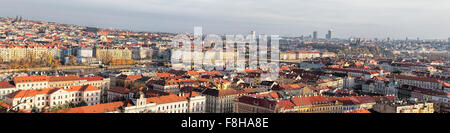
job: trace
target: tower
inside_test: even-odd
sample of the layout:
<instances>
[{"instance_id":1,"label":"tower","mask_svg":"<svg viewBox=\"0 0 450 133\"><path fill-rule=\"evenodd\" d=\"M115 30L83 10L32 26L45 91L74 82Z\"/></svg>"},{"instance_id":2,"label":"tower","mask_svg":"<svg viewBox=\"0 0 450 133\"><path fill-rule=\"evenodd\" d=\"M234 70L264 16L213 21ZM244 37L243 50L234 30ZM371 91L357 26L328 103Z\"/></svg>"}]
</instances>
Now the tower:
<instances>
[{"instance_id":1,"label":"tower","mask_svg":"<svg viewBox=\"0 0 450 133\"><path fill-rule=\"evenodd\" d=\"M328 32L326 36L326 39L331 40L333 38L334 34L332 29L331 29L329 30L328 31Z\"/></svg>"},{"instance_id":2,"label":"tower","mask_svg":"<svg viewBox=\"0 0 450 133\"><path fill-rule=\"evenodd\" d=\"M136 105L138 106L142 106L146 104L146 99L144 93L141 91L138 92L139 97L136 101Z\"/></svg>"},{"instance_id":3,"label":"tower","mask_svg":"<svg viewBox=\"0 0 450 133\"><path fill-rule=\"evenodd\" d=\"M313 33L313 40L317 40L318 33L319 32L315 31Z\"/></svg>"},{"instance_id":4,"label":"tower","mask_svg":"<svg viewBox=\"0 0 450 133\"><path fill-rule=\"evenodd\" d=\"M250 32L252 39L256 39L256 32L254 31L252 31Z\"/></svg>"}]
</instances>

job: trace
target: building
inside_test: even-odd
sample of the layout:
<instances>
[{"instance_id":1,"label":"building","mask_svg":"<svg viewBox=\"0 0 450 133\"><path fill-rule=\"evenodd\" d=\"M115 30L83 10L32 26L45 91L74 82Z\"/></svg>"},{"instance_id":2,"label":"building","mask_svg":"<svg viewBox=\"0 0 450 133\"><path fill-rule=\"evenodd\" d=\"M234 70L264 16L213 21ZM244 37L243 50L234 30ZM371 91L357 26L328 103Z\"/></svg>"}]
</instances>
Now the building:
<instances>
[{"instance_id":1,"label":"building","mask_svg":"<svg viewBox=\"0 0 450 133\"><path fill-rule=\"evenodd\" d=\"M237 113L342 113L342 104L338 103L339 102L328 101L325 97L321 96L294 97L289 99L278 100L258 97L254 96L243 96L238 99L234 106L234 112Z\"/></svg>"},{"instance_id":2,"label":"building","mask_svg":"<svg viewBox=\"0 0 450 133\"><path fill-rule=\"evenodd\" d=\"M150 97L146 98L142 92L140 92L139 97L135 99L100 104L73 108L66 110L60 110L59 113L205 113L205 103L206 97L194 92L189 93L185 93L177 95L173 94L163 95L165 96Z\"/></svg>"},{"instance_id":3,"label":"building","mask_svg":"<svg viewBox=\"0 0 450 133\"><path fill-rule=\"evenodd\" d=\"M304 61L300 62L299 66L302 68L307 69L319 69L323 67L325 67L326 63L321 61Z\"/></svg>"},{"instance_id":4,"label":"building","mask_svg":"<svg viewBox=\"0 0 450 133\"><path fill-rule=\"evenodd\" d=\"M59 110L58 113L120 113L122 108L123 107L127 105L127 104L121 101L116 101L118 102L114 102L99 104L91 105L79 107L71 108L67 110Z\"/></svg>"},{"instance_id":5,"label":"building","mask_svg":"<svg viewBox=\"0 0 450 133\"><path fill-rule=\"evenodd\" d=\"M392 96L375 97L365 96L337 97L331 97L318 95L310 96L297 96L286 99L281 99L277 94L273 94L273 92L269 92L269 94L264 96L260 94L251 95L239 97L234 104L233 112L238 113L341 113L355 111L363 109L371 109L373 105L377 102L381 102L385 101L387 102L392 101L396 98Z\"/></svg>"},{"instance_id":6,"label":"building","mask_svg":"<svg viewBox=\"0 0 450 133\"><path fill-rule=\"evenodd\" d=\"M41 112L48 108L70 103L78 103L84 101L87 105L91 105L100 104L101 90L93 86L89 85L85 85L83 86L73 86L66 88L46 88L42 89L22 90L17 91L6 95L5 103L12 107L12 110L23 110L30 111L34 109Z\"/></svg>"},{"instance_id":7,"label":"building","mask_svg":"<svg viewBox=\"0 0 450 133\"><path fill-rule=\"evenodd\" d=\"M205 111L206 101L206 97L198 94L194 92L193 92L189 94L183 93L176 95L172 93L168 95L164 96L147 98L147 103L154 103L156 104L155 108L155 112L162 113L204 113Z\"/></svg>"},{"instance_id":8,"label":"building","mask_svg":"<svg viewBox=\"0 0 450 133\"><path fill-rule=\"evenodd\" d=\"M374 111L381 113L432 113L434 112L433 103L429 102L414 103L401 101L396 101L398 102L393 102L379 103L374 106Z\"/></svg>"},{"instance_id":9,"label":"building","mask_svg":"<svg viewBox=\"0 0 450 133\"><path fill-rule=\"evenodd\" d=\"M248 96L241 96L243 97L239 97L233 104L233 113L277 113L277 106L279 102L278 102L275 100L268 100L263 98L259 98Z\"/></svg>"},{"instance_id":10,"label":"building","mask_svg":"<svg viewBox=\"0 0 450 133\"><path fill-rule=\"evenodd\" d=\"M3 61L7 62L14 61L22 60L27 58L31 58L36 59L40 58L47 54L53 57L54 58L60 59L61 58L61 54L60 54L62 49L65 49L65 47L62 47L54 45L0 45L0 55Z\"/></svg>"},{"instance_id":11,"label":"building","mask_svg":"<svg viewBox=\"0 0 450 133\"><path fill-rule=\"evenodd\" d=\"M58 87L65 87L70 86L81 85L81 84L83 80L79 79L81 78L75 75L66 75L64 76L46 76L48 81L48 86L49 88Z\"/></svg>"},{"instance_id":12,"label":"building","mask_svg":"<svg viewBox=\"0 0 450 133\"><path fill-rule=\"evenodd\" d=\"M233 104L238 97L250 94L257 92L255 90L251 88L247 88L242 90L236 90L231 88L225 89L220 89L206 88L208 89L204 90L202 94L206 96L206 109L205 111L209 113L232 113L233 111Z\"/></svg>"},{"instance_id":13,"label":"building","mask_svg":"<svg viewBox=\"0 0 450 133\"><path fill-rule=\"evenodd\" d=\"M121 75L117 77L116 80L116 86L119 86L127 88L131 88L135 81L143 77L141 76L143 75Z\"/></svg>"},{"instance_id":14,"label":"building","mask_svg":"<svg viewBox=\"0 0 450 133\"><path fill-rule=\"evenodd\" d=\"M287 84L285 85L278 85L273 87L272 90L277 92L284 96L290 96L307 95L312 95L314 93L313 90L312 90L304 84Z\"/></svg>"},{"instance_id":15,"label":"building","mask_svg":"<svg viewBox=\"0 0 450 133\"><path fill-rule=\"evenodd\" d=\"M71 86L76 86L91 85L98 88L102 90L102 95L103 93L102 99L106 98L106 92L110 87L110 79L97 76L91 77L79 77L75 75L53 76L40 75L36 75L34 76L22 76L14 77L12 82L11 85L14 85L14 88L10 88L9 91L13 92L19 90L39 89L48 88L57 88L55 87L63 88L67 88ZM9 94L8 90L5 90ZM105 101L104 99L102 102Z\"/></svg>"},{"instance_id":16,"label":"building","mask_svg":"<svg viewBox=\"0 0 450 133\"><path fill-rule=\"evenodd\" d=\"M435 78L425 77L412 76L402 75L395 75L393 76L394 80L398 82L398 84L403 85L418 86L416 87L431 89L443 91L448 92L450 92L450 84L447 83Z\"/></svg>"},{"instance_id":17,"label":"building","mask_svg":"<svg viewBox=\"0 0 450 133\"><path fill-rule=\"evenodd\" d=\"M132 59L135 60L150 59L152 59L153 49L152 49L149 47L133 47L132 50Z\"/></svg>"},{"instance_id":18,"label":"building","mask_svg":"<svg viewBox=\"0 0 450 133\"><path fill-rule=\"evenodd\" d=\"M297 60L301 61L308 60L320 57L322 53L319 51L309 51L296 50L292 51L280 52L280 59L283 60Z\"/></svg>"},{"instance_id":19,"label":"building","mask_svg":"<svg viewBox=\"0 0 450 133\"><path fill-rule=\"evenodd\" d=\"M13 85L14 84L8 81L0 81L0 100L5 99L5 95L9 94L15 91L16 91L16 87Z\"/></svg>"},{"instance_id":20,"label":"building","mask_svg":"<svg viewBox=\"0 0 450 133\"><path fill-rule=\"evenodd\" d=\"M17 90L23 90L34 89L38 89L49 88L49 81L47 77L48 76L39 76L35 75L37 76L27 76L15 77L14 76L13 81L15 85Z\"/></svg>"},{"instance_id":21,"label":"building","mask_svg":"<svg viewBox=\"0 0 450 133\"><path fill-rule=\"evenodd\" d=\"M94 56L93 48L87 47L79 47L76 49L76 53L77 63L80 64L90 64L91 62L98 61L93 58L94 57L93 54Z\"/></svg>"},{"instance_id":22,"label":"building","mask_svg":"<svg viewBox=\"0 0 450 133\"><path fill-rule=\"evenodd\" d=\"M80 77L79 80L83 81L79 84L82 85L91 85L96 87L100 89L101 89L102 95L102 103L107 101L107 89L108 91L111 87L111 82L110 78L104 78L100 76L94 76L90 77Z\"/></svg>"},{"instance_id":23,"label":"building","mask_svg":"<svg viewBox=\"0 0 450 133\"><path fill-rule=\"evenodd\" d=\"M206 79L190 79L184 80L178 79L174 79L172 80L162 80L150 81L149 84L154 90L171 93L178 94L181 88L188 86L196 87L200 86L204 86L209 81Z\"/></svg>"},{"instance_id":24,"label":"building","mask_svg":"<svg viewBox=\"0 0 450 133\"><path fill-rule=\"evenodd\" d=\"M128 62L132 61L132 50L126 47L97 47L95 50L95 56L99 61L106 59L111 61L111 64L118 65L131 64ZM139 53L140 55L140 52Z\"/></svg>"},{"instance_id":25,"label":"building","mask_svg":"<svg viewBox=\"0 0 450 133\"><path fill-rule=\"evenodd\" d=\"M333 39L334 35L334 31L332 29L328 30L328 33L326 35L326 39L330 40Z\"/></svg>"},{"instance_id":26,"label":"building","mask_svg":"<svg viewBox=\"0 0 450 133\"><path fill-rule=\"evenodd\" d=\"M318 38L318 33L319 32L315 31L313 33L313 40L317 40Z\"/></svg>"},{"instance_id":27,"label":"building","mask_svg":"<svg viewBox=\"0 0 450 133\"><path fill-rule=\"evenodd\" d=\"M112 101L119 101L126 100L130 98L130 89L118 86L110 88L107 92L107 101L111 102Z\"/></svg>"},{"instance_id":28,"label":"building","mask_svg":"<svg viewBox=\"0 0 450 133\"><path fill-rule=\"evenodd\" d=\"M399 87L399 84L394 80L390 80L384 77L375 76L374 78L368 80L362 84L362 91L366 93L371 93L375 94L388 95L397 96L398 92L397 87Z\"/></svg>"}]
</instances>

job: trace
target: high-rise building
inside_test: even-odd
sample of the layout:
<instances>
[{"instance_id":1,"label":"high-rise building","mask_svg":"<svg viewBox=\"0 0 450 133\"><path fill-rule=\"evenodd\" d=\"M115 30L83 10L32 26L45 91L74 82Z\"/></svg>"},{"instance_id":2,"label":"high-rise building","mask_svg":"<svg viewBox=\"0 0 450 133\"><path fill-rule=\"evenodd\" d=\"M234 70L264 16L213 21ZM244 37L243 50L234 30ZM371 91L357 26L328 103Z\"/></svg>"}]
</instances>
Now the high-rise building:
<instances>
[{"instance_id":1,"label":"high-rise building","mask_svg":"<svg viewBox=\"0 0 450 133\"><path fill-rule=\"evenodd\" d=\"M318 38L317 39L318 35L318 33L319 32L315 31L313 33L313 40L317 40Z\"/></svg>"},{"instance_id":2,"label":"high-rise building","mask_svg":"<svg viewBox=\"0 0 450 133\"><path fill-rule=\"evenodd\" d=\"M256 39L256 32L254 31L250 31L250 33L252 37L252 39Z\"/></svg>"},{"instance_id":3,"label":"high-rise building","mask_svg":"<svg viewBox=\"0 0 450 133\"><path fill-rule=\"evenodd\" d=\"M327 36L326 34L326 39L331 40L332 39L334 35L332 34L334 34L332 29L331 28L328 32Z\"/></svg>"}]
</instances>

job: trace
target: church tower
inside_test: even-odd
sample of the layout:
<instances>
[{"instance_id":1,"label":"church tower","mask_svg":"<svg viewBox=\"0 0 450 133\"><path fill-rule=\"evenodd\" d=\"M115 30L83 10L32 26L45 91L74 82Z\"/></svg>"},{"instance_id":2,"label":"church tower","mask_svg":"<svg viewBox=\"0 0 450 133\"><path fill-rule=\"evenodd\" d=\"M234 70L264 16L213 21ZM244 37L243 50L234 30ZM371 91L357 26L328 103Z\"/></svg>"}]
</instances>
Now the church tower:
<instances>
[{"instance_id":1,"label":"church tower","mask_svg":"<svg viewBox=\"0 0 450 133\"><path fill-rule=\"evenodd\" d=\"M139 97L136 101L136 106L139 106L137 107L142 106L146 105L146 101L145 94L141 91L139 91Z\"/></svg>"}]
</instances>

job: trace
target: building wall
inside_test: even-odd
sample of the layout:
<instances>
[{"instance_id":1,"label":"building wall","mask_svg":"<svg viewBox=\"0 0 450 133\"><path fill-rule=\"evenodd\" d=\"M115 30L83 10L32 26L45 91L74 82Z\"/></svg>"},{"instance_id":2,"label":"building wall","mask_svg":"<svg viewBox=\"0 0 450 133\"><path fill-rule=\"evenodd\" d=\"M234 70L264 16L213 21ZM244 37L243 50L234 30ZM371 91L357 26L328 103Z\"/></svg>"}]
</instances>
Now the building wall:
<instances>
[{"instance_id":1,"label":"building wall","mask_svg":"<svg viewBox=\"0 0 450 133\"><path fill-rule=\"evenodd\" d=\"M240 102L235 102L233 105L233 113L276 113L274 109L271 109L262 107L249 104Z\"/></svg>"},{"instance_id":2,"label":"building wall","mask_svg":"<svg viewBox=\"0 0 450 133\"><path fill-rule=\"evenodd\" d=\"M398 78L396 79L399 84L404 84L414 86L420 87L421 88L425 88L438 90L442 90L442 83L432 82L428 82L415 80L401 79Z\"/></svg>"},{"instance_id":3,"label":"building wall","mask_svg":"<svg viewBox=\"0 0 450 133\"><path fill-rule=\"evenodd\" d=\"M14 87L10 88L0 88L0 100L5 99L5 95L9 94L10 93L15 92L17 89Z\"/></svg>"},{"instance_id":4,"label":"building wall","mask_svg":"<svg viewBox=\"0 0 450 133\"><path fill-rule=\"evenodd\" d=\"M206 112L211 113L232 113L233 111L233 103L235 102L234 100L239 96L237 95L231 95L219 97L206 95Z\"/></svg>"},{"instance_id":5,"label":"building wall","mask_svg":"<svg viewBox=\"0 0 450 133\"><path fill-rule=\"evenodd\" d=\"M31 111L33 107L35 107L40 111L47 107L53 107L69 103L70 102L74 103L78 103L84 100L88 105L100 104L100 90L92 91L66 91L62 89L50 94L43 94L32 96L33 97L15 98L7 97L5 101L6 103L7 104L17 108L14 109L22 109L27 111Z\"/></svg>"},{"instance_id":6,"label":"building wall","mask_svg":"<svg viewBox=\"0 0 450 133\"><path fill-rule=\"evenodd\" d=\"M20 83L16 83L16 86L17 90L22 90L37 89L49 88L49 83L48 81L44 81L42 82L28 82Z\"/></svg>"}]
</instances>

